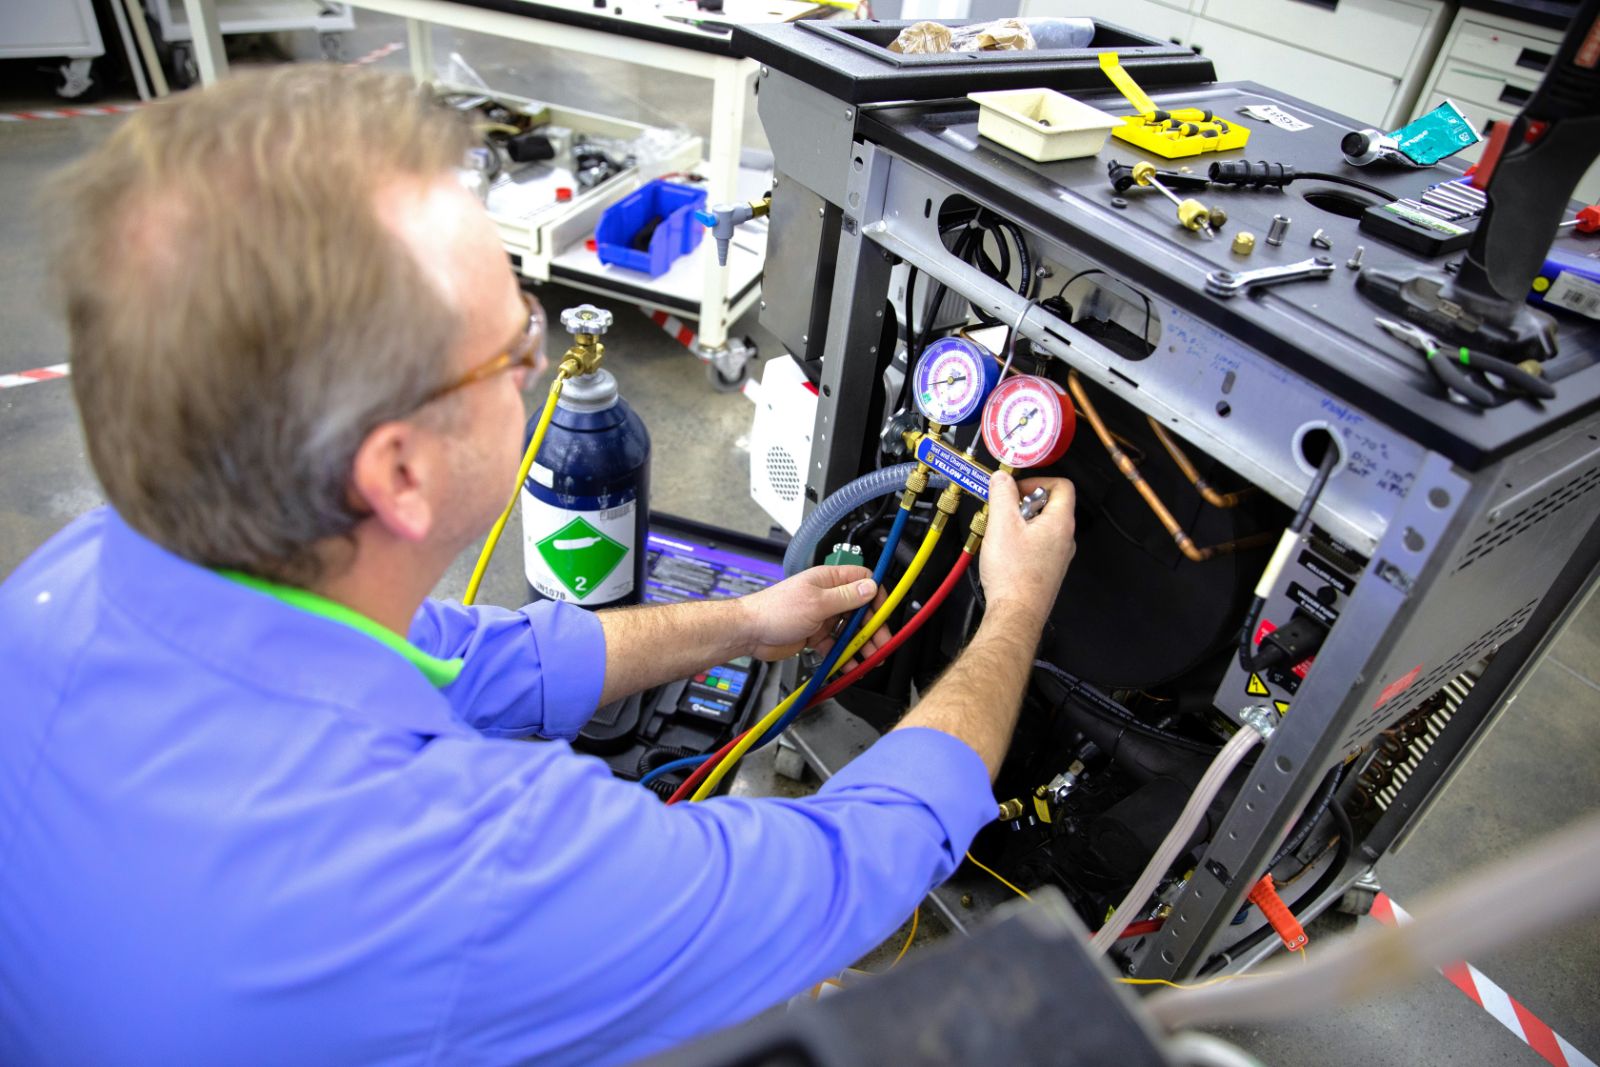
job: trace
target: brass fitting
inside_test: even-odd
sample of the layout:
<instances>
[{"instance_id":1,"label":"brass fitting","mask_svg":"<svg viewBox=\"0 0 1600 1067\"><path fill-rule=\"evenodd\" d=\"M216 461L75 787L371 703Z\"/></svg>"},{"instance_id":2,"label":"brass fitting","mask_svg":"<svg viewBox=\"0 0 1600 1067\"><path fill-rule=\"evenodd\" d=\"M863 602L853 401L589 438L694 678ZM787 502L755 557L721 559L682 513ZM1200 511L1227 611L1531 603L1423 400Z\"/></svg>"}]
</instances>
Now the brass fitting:
<instances>
[{"instance_id":1,"label":"brass fitting","mask_svg":"<svg viewBox=\"0 0 1600 1067\"><path fill-rule=\"evenodd\" d=\"M951 481L941 493L936 505L939 512L947 516L952 515L958 510L961 490L955 483Z\"/></svg>"},{"instance_id":2,"label":"brass fitting","mask_svg":"<svg viewBox=\"0 0 1600 1067\"><path fill-rule=\"evenodd\" d=\"M1021 817L1024 811L1024 807L1020 799L1012 798L999 804L998 811L998 816L1001 821L1012 821Z\"/></svg>"},{"instance_id":3,"label":"brass fitting","mask_svg":"<svg viewBox=\"0 0 1600 1067\"><path fill-rule=\"evenodd\" d=\"M984 504L974 515L969 526L969 534L965 543L963 551L970 555L976 555L980 549L982 540L986 533L988 514L988 505Z\"/></svg>"},{"instance_id":4,"label":"brass fitting","mask_svg":"<svg viewBox=\"0 0 1600 1067\"><path fill-rule=\"evenodd\" d=\"M1147 161L1140 161L1133 166L1131 175L1137 185L1146 186L1151 185L1151 178L1156 172L1156 167Z\"/></svg>"},{"instance_id":5,"label":"brass fitting","mask_svg":"<svg viewBox=\"0 0 1600 1067\"><path fill-rule=\"evenodd\" d=\"M604 346L596 335L588 334L579 334L574 337L574 344L565 352L557 370L558 374L565 378L570 378L592 373L599 368L603 356Z\"/></svg>"},{"instance_id":6,"label":"brass fitting","mask_svg":"<svg viewBox=\"0 0 1600 1067\"><path fill-rule=\"evenodd\" d=\"M927 489L929 478L929 467L920 463L915 470L907 477L906 490L914 495L918 495Z\"/></svg>"},{"instance_id":7,"label":"brass fitting","mask_svg":"<svg viewBox=\"0 0 1600 1067\"><path fill-rule=\"evenodd\" d=\"M1192 231L1198 231L1210 227L1210 216L1209 211L1202 203L1197 200L1190 198L1180 202L1178 206L1178 217L1181 225Z\"/></svg>"}]
</instances>

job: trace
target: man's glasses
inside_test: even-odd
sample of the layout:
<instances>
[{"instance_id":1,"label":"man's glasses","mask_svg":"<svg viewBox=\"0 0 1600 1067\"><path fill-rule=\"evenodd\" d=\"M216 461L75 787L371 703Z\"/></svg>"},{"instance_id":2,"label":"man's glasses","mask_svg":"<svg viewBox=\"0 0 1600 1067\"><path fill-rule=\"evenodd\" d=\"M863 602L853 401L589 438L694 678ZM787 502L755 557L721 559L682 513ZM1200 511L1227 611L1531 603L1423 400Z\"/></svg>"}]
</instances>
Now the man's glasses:
<instances>
[{"instance_id":1,"label":"man's glasses","mask_svg":"<svg viewBox=\"0 0 1600 1067\"><path fill-rule=\"evenodd\" d=\"M545 315L542 306L531 294L524 291L519 294L527 311L527 323L522 333L505 349L488 361L472 369L450 383L429 393L418 407L429 404L456 391L505 371L521 367L535 373L542 369L545 326Z\"/></svg>"}]
</instances>

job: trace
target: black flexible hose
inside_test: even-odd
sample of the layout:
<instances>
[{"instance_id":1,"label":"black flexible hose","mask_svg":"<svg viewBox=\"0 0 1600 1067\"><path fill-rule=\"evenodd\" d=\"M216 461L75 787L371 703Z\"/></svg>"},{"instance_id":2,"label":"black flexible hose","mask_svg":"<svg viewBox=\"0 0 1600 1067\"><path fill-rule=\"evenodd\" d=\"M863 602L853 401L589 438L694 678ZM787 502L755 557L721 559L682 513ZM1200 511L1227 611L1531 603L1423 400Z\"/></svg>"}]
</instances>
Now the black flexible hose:
<instances>
[{"instance_id":1,"label":"black flexible hose","mask_svg":"<svg viewBox=\"0 0 1600 1067\"><path fill-rule=\"evenodd\" d=\"M705 754L699 751L684 747L656 747L648 750L641 755L636 765L636 773L638 777L643 777L663 764L678 759L695 757Z\"/></svg>"},{"instance_id":2,"label":"black flexible hose","mask_svg":"<svg viewBox=\"0 0 1600 1067\"><path fill-rule=\"evenodd\" d=\"M1016 245L1018 250L1018 260L1021 273L1017 290L1019 294L1028 297L1034 285L1033 270L1033 263L1021 233L1015 224L1005 219L996 219L995 227L1007 234Z\"/></svg>"},{"instance_id":3,"label":"black flexible hose","mask_svg":"<svg viewBox=\"0 0 1600 1067\"><path fill-rule=\"evenodd\" d=\"M1302 846L1331 804L1334 793L1345 777L1349 764L1341 762L1332 767L1325 776L1317 791L1308 803L1297 826L1291 835L1268 862L1265 869L1269 872L1290 855Z\"/></svg>"},{"instance_id":4,"label":"black flexible hose","mask_svg":"<svg viewBox=\"0 0 1600 1067\"><path fill-rule=\"evenodd\" d=\"M1067 689L1068 693L1079 698L1079 706L1089 713L1118 724L1134 732L1188 751L1206 755L1214 755L1220 746L1206 744L1146 723L1098 689L1045 660L1036 660L1033 665L1048 674Z\"/></svg>"}]
</instances>

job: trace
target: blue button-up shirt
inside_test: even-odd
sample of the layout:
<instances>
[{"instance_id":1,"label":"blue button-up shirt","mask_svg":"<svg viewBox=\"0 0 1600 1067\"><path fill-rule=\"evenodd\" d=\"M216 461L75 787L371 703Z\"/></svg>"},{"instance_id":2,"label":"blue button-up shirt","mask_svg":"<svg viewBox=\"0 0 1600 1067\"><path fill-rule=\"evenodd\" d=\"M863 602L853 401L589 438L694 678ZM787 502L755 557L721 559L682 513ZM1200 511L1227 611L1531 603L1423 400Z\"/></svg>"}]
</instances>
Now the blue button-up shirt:
<instances>
[{"instance_id":1,"label":"blue button-up shirt","mask_svg":"<svg viewBox=\"0 0 1600 1067\"><path fill-rule=\"evenodd\" d=\"M622 1062L751 1015L848 964L892 931L926 890L947 876L994 807L984 766L971 748L936 730L892 732L807 799L720 799L672 808L562 743L528 744L510 736L573 737L598 701L606 652L598 621L572 606L542 602L517 611L426 602L408 636L426 654L465 661L457 680L437 690L415 664L362 632L247 588L169 554L102 509L68 526L0 585L0 1063L59 1064Z\"/></svg>"}]
</instances>

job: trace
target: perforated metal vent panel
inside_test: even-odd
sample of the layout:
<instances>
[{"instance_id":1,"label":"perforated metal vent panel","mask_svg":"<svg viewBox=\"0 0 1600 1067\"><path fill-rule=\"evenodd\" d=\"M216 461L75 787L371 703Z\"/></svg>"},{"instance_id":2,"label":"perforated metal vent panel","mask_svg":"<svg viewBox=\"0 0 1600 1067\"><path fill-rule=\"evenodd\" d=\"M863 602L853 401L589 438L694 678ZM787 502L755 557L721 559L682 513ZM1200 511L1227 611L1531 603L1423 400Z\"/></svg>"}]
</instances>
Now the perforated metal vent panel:
<instances>
[{"instance_id":1,"label":"perforated metal vent panel","mask_svg":"<svg viewBox=\"0 0 1600 1067\"><path fill-rule=\"evenodd\" d=\"M1539 601L1530 600L1441 663L1423 673L1399 695L1373 709L1347 732L1344 745L1351 748L1365 743L1377 731L1409 713L1435 694L1450 680L1487 655L1522 627L1532 614Z\"/></svg>"},{"instance_id":2,"label":"perforated metal vent panel","mask_svg":"<svg viewBox=\"0 0 1600 1067\"><path fill-rule=\"evenodd\" d=\"M789 452L777 446L773 446L768 449L765 458L766 476L775 493L786 502L792 502L798 498L803 488L800 476L799 466Z\"/></svg>"},{"instance_id":3,"label":"perforated metal vent panel","mask_svg":"<svg viewBox=\"0 0 1600 1067\"><path fill-rule=\"evenodd\" d=\"M1550 518L1572 503L1582 498L1600 485L1600 466L1580 473L1553 488L1543 496L1522 506L1516 511L1487 527L1471 541L1452 573L1459 573L1513 540L1534 526Z\"/></svg>"}]
</instances>

